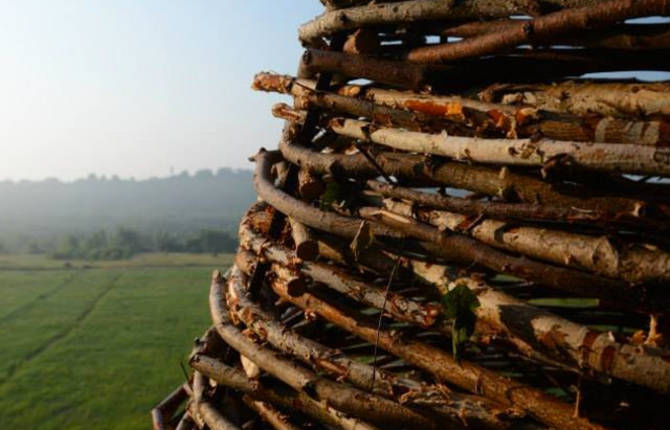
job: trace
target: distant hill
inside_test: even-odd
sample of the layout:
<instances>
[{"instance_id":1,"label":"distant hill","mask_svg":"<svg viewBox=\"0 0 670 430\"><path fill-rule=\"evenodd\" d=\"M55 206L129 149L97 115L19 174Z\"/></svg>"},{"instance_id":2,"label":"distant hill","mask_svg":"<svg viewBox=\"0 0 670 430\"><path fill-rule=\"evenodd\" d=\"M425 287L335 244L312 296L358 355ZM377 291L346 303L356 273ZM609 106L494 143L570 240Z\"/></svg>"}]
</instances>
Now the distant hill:
<instances>
[{"instance_id":1,"label":"distant hill","mask_svg":"<svg viewBox=\"0 0 670 430\"><path fill-rule=\"evenodd\" d=\"M85 179L65 183L54 179L38 181L0 181L0 244L6 251L19 252L27 251L30 245L48 248L65 234L86 234L100 230L113 230L121 226L150 234L161 232L186 234L204 229L224 230L234 235L238 221L248 206L255 200L251 171L222 168L217 171L201 170L192 175L185 173L171 177L142 180L97 177L92 175Z\"/></svg>"}]
</instances>

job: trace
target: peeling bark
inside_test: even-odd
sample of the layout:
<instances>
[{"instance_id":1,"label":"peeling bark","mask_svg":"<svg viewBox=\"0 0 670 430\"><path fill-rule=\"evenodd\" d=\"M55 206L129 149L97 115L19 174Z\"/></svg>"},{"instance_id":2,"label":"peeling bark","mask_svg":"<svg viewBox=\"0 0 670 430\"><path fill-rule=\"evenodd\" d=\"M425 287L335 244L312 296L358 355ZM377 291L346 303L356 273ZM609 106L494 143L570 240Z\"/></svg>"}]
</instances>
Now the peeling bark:
<instances>
[{"instance_id":1,"label":"peeling bark","mask_svg":"<svg viewBox=\"0 0 670 430\"><path fill-rule=\"evenodd\" d=\"M640 223L649 222L653 225L663 225L641 217L648 204L641 200L615 196L595 196L586 187L565 185L553 185L531 177L513 172L506 168L498 170L480 166L469 166L461 163L451 162L440 163L436 166L421 156L385 152L373 155L376 162L387 175L398 177L410 183L427 184L431 183L470 190L491 196L498 196L510 201L519 201L536 204L550 204L574 208L585 212L592 211L608 212L610 218L627 217L635 217ZM279 148L284 158L294 164L311 168L320 173L373 178L378 176L378 172L362 154L348 155L318 153L293 143L286 136L280 143Z\"/></svg>"},{"instance_id":2,"label":"peeling bark","mask_svg":"<svg viewBox=\"0 0 670 430\"><path fill-rule=\"evenodd\" d=\"M337 73L352 79L361 78L372 80L379 84L384 84L406 89L448 91L466 88L471 85L490 84L497 82L533 82L536 75L541 74L547 79L557 79L564 76L577 76L587 73L630 70L633 60L644 68L652 67L653 56L631 56L632 58L607 57L593 58L587 55L562 57L562 61L557 61L557 53L546 56L529 53L513 56L495 56L476 60L476 67L470 67L467 60L451 65L418 64L361 55L349 55L344 53L312 49L308 49L303 56L299 71L299 78L310 78L319 73ZM496 69L495 75L489 72Z\"/></svg>"},{"instance_id":3,"label":"peeling bark","mask_svg":"<svg viewBox=\"0 0 670 430\"><path fill-rule=\"evenodd\" d=\"M172 392L151 410L152 421L154 430L166 430L166 422L169 422L179 406L188 396L183 384Z\"/></svg>"},{"instance_id":4,"label":"peeling bark","mask_svg":"<svg viewBox=\"0 0 670 430\"><path fill-rule=\"evenodd\" d=\"M190 418L190 414L186 411L180 420L175 428L175 430L191 430L195 428L195 424L191 417Z\"/></svg>"},{"instance_id":5,"label":"peeling bark","mask_svg":"<svg viewBox=\"0 0 670 430\"><path fill-rule=\"evenodd\" d=\"M463 161L502 165L542 166L553 159L565 157L578 166L595 170L665 176L670 175L670 148L656 148L646 145L569 142L546 139L539 140L525 139L485 139L469 137L451 136L444 132L437 134L429 134L392 128L378 127L368 122L350 119L335 118L330 121L330 129L339 134L353 138L376 143L404 151L433 154Z\"/></svg>"},{"instance_id":6,"label":"peeling bark","mask_svg":"<svg viewBox=\"0 0 670 430\"><path fill-rule=\"evenodd\" d=\"M307 169L300 169L298 172L298 191L303 200L310 201L316 199L322 194L325 188L323 182Z\"/></svg>"},{"instance_id":7,"label":"peeling bark","mask_svg":"<svg viewBox=\"0 0 670 430\"><path fill-rule=\"evenodd\" d=\"M311 261L315 260L318 254L318 244L314 239L306 226L291 218L289 218L289 223L291 227L291 233L295 246L296 257L306 261Z\"/></svg>"},{"instance_id":8,"label":"peeling bark","mask_svg":"<svg viewBox=\"0 0 670 430\"><path fill-rule=\"evenodd\" d=\"M319 421L344 430L375 430L376 427L354 418L350 418L326 404L313 399L305 393L287 388L278 386L267 387L257 381L250 380L240 371L231 367L216 359L198 353L191 358L189 365L203 374L225 386L247 394L255 399L301 412Z\"/></svg>"},{"instance_id":9,"label":"peeling bark","mask_svg":"<svg viewBox=\"0 0 670 430\"><path fill-rule=\"evenodd\" d=\"M627 282L600 277L572 269L560 267L530 259L505 253L460 234L444 235L438 229L410 218L383 209L373 208L362 208L358 211L363 218L380 221L422 241L422 245L427 251L448 261L468 265L478 264L497 272L510 274L547 287L585 297L602 297L616 301L630 300L643 301L644 291L629 290Z\"/></svg>"},{"instance_id":10,"label":"peeling bark","mask_svg":"<svg viewBox=\"0 0 670 430\"><path fill-rule=\"evenodd\" d=\"M300 428L294 425L289 421L288 417L272 406L265 402L255 400L247 395L243 395L242 400L246 405L260 416L262 420L271 425L276 430L300 430Z\"/></svg>"},{"instance_id":11,"label":"peeling bark","mask_svg":"<svg viewBox=\"0 0 670 430\"><path fill-rule=\"evenodd\" d=\"M389 400L354 388L343 386L321 377L289 360L265 348L255 344L247 338L235 327L231 324L224 300L224 292L223 279L215 274L213 278L210 293L210 307L213 321L220 336L227 343L260 367L296 390L307 392L347 414L377 423L391 425L421 426L425 428L435 428L436 424L431 420L412 410Z\"/></svg>"},{"instance_id":12,"label":"peeling bark","mask_svg":"<svg viewBox=\"0 0 670 430\"><path fill-rule=\"evenodd\" d=\"M600 29L596 32L560 35L551 35L551 37L539 37L535 35L533 39L533 44L543 44L581 46L592 48L627 50L657 50L670 48L670 27L666 24L621 24ZM514 25L518 25L518 20L504 20L481 22L471 22L438 30L439 34L446 37L473 37L505 30Z\"/></svg>"},{"instance_id":13,"label":"peeling bark","mask_svg":"<svg viewBox=\"0 0 670 430\"><path fill-rule=\"evenodd\" d=\"M632 283L651 281L670 282L670 255L650 244L625 243L618 246L606 236L592 236L545 228L521 226L494 219L484 219L479 221L471 228L463 228L470 222L467 216L451 212L415 208L408 204L387 199L383 204L391 211L410 217L416 215L419 219L436 227L443 231L463 232L489 245L554 263L588 270L603 276L623 279Z\"/></svg>"},{"instance_id":14,"label":"peeling bark","mask_svg":"<svg viewBox=\"0 0 670 430\"><path fill-rule=\"evenodd\" d=\"M367 180L367 187L385 197L392 197L407 200L429 208L442 209L472 216L489 216L504 219L547 221L560 221L579 224L605 225L609 224L614 225L619 224L626 225L626 219L609 219L607 213L592 211L585 212L571 207L562 207L544 204L508 203L475 200L418 191L410 188L393 185L373 180ZM629 225L639 227L639 223L632 220Z\"/></svg>"},{"instance_id":15,"label":"peeling bark","mask_svg":"<svg viewBox=\"0 0 670 430\"><path fill-rule=\"evenodd\" d=\"M588 297L604 297L616 300L631 300L631 293L626 282L600 277L572 269L559 267L529 259L510 255L462 235L445 236L437 229L408 218L373 208L358 211L372 223L374 234L382 237L401 238L413 238L426 242L421 245L438 255L451 261L468 265L473 264L480 264L493 270L514 275L555 289L566 291ZM271 167L267 153L260 153L257 157L257 168L255 176L256 189L260 196L285 214L305 224L315 228L349 238L354 238L361 223L360 219L342 216L329 212L324 212L295 200L272 186L268 179ZM643 300L638 296L635 300Z\"/></svg>"},{"instance_id":16,"label":"peeling bark","mask_svg":"<svg viewBox=\"0 0 670 430\"><path fill-rule=\"evenodd\" d=\"M643 145L670 146L670 122L663 120L639 121L609 117L581 117L565 113L550 112L522 105L518 107L504 104L487 103L457 96L442 96L351 85L342 86L334 93L315 91L315 81L267 73L260 73L255 76L252 86L255 90L269 91L290 94L296 98L298 108L307 108L311 105L322 109L366 117L378 125L387 126L391 124L414 131L441 131L445 129L451 133L459 133L467 136L484 131L511 138L542 136L559 140L587 141L605 143L630 143ZM305 113L285 106L273 112L275 116L295 122L303 122Z\"/></svg>"},{"instance_id":17,"label":"peeling bark","mask_svg":"<svg viewBox=\"0 0 670 430\"><path fill-rule=\"evenodd\" d=\"M336 2L337 7L332 6L334 2L329 2L332 9L300 27L299 32L299 38L305 44L314 44L317 40L341 31L358 29L359 27L441 20L482 20L508 17L512 15L536 15L554 8L574 7L586 4L596 5L603 2L603 6L613 2L605 2L601 0L592 0L577 2L554 0L539 2L528 0L510 0L506 1L486 0L470 0L466 2L431 0L415 0L392 3L357 1ZM650 15L657 14L663 14L651 11Z\"/></svg>"},{"instance_id":18,"label":"peeling bark","mask_svg":"<svg viewBox=\"0 0 670 430\"><path fill-rule=\"evenodd\" d=\"M239 430L239 427L234 424L219 411L214 406L209 400L203 400L197 404L198 411L203 420L211 430Z\"/></svg>"},{"instance_id":19,"label":"peeling bark","mask_svg":"<svg viewBox=\"0 0 670 430\"><path fill-rule=\"evenodd\" d=\"M245 289L235 266L228 284L228 300L231 310L262 339L268 342L278 349L301 360L310 366L315 366L339 379L345 379L358 387L409 405L414 403L413 398L428 398L432 400L427 406L443 416L448 418L455 424L462 424L463 420L475 428L490 429L507 429L512 424L500 418L504 407L485 399L452 393L447 396L444 391L408 376L400 377L390 372L348 359L340 352L324 346L285 328L246 297ZM375 383L372 387L372 375L376 372Z\"/></svg>"},{"instance_id":20,"label":"peeling bark","mask_svg":"<svg viewBox=\"0 0 670 430\"><path fill-rule=\"evenodd\" d=\"M538 84L519 86L510 86L492 87L480 94L480 98L487 100L500 100L502 104L515 105L521 104L555 112L565 112L581 116L586 116L594 114L619 118L633 117L638 118L661 118L670 116L670 83L594 83L566 82L552 85Z\"/></svg>"},{"instance_id":21,"label":"peeling bark","mask_svg":"<svg viewBox=\"0 0 670 430\"><path fill-rule=\"evenodd\" d=\"M543 392L501 376L493 372L466 361L457 362L444 351L423 343L404 339L400 336L383 329L378 331L375 322L368 322L361 314L343 311L309 293L296 297L288 296L281 282L277 280L272 282L272 289L282 298L337 325L369 342L374 343L378 338L380 347L410 363L432 374L438 379L448 381L468 391L485 396L493 400L502 402L525 411L539 421L551 427L568 430L591 430L604 428L583 418L573 416L572 407Z\"/></svg>"},{"instance_id":22,"label":"peeling bark","mask_svg":"<svg viewBox=\"0 0 670 430\"><path fill-rule=\"evenodd\" d=\"M330 265L312 262L305 262L296 264L296 255L281 246L272 244L264 239L257 237L248 229L242 226L239 232L241 245L270 260L289 266L298 265L300 273L318 282L324 283L331 288L364 304L384 310L400 321L410 322L425 327L433 326L440 311L440 305L434 303L420 304L392 292L385 293L383 289L365 283Z\"/></svg>"},{"instance_id":23,"label":"peeling bark","mask_svg":"<svg viewBox=\"0 0 670 430\"><path fill-rule=\"evenodd\" d=\"M492 288L480 280L473 278L451 276L448 267L412 261L412 269L424 279L431 283L452 289L458 285L464 285L477 294L480 304L476 311L480 333L488 330L507 333L527 342L527 348L533 348L549 355L560 362L569 361L573 366L591 369L665 393L670 392L670 361L663 357L669 353L658 348L644 347L618 342L611 332L599 332L582 325L574 323L544 310L526 304Z\"/></svg>"},{"instance_id":24,"label":"peeling bark","mask_svg":"<svg viewBox=\"0 0 670 430\"><path fill-rule=\"evenodd\" d=\"M407 59L412 62L429 63L458 60L463 58L481 56L525 43L532 42L535 37L539 38L558 35L577 30L587 30L599 25L606 25L630 18L655 15L666 15L670 13L670 7L665 0L641 0L633 2L626 0L611 0L600 4L564 10L516 24L497 32L474 37L461 42L444 44L435 46L416 48L408 54Z\"/></svg>"},{"instance_id":25,"label":"peeling bark","mask_svg":"<svg viewBox=\"0 0 670 430\"><path fill-rule=\"evenodd\" d=\"M663 392L670 392L670 361L664 358L664 353L661 349L643 348L617 342L611 333L600 333L540 309L530 306L503 293L494 290L477 279L449 277L449 270L443 266L412 261L412 269L429 282L438 285L446 285L449 290L463 283L477 294L481 305L476 311L480 327L478 331L482 334L490 333L508 335L516 346L529 357L542 359L544 353L560 363L568 359L572 366L588 368ZM265 239L242 227L240 231L242 245L267 258L276 258L286 264L290 259L290 255L278 245L271 244ZM413 321L411 306L404 306L389 314L398 321ZM343 276L335 270L323 267L324 277L314 279L331 286L335 284L331 279ZM350 295L355 300L381 309L384 304L367 301L361 294L353 295L348 291L336 288L339 292ZM363 284L358 289L375 289ZM234 296L243 301L240 292ZM389 302L396 300L389 295Z\"/></svg>"}]
</instances>

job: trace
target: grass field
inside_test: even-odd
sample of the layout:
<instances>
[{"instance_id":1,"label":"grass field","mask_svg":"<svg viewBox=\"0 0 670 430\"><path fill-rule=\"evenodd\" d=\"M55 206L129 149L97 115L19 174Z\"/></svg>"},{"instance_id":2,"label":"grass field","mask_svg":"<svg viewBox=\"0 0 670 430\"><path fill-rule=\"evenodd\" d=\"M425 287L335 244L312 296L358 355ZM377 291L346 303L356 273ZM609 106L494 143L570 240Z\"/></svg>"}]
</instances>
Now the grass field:
<instances>
[{"instance_id":1,"label":"grass field","mask_svg":"<svg viewBox=\"0 0 670 430\"><path fill-rule=\"evenodd\" d=\"M207 299L210 271L215 268L224 268L231 262L231 256L144 255L130 261L98 263L87 269L88 263L72 262L67 269L63 263L32 257L0 258L0 401L0 428L43 429L150 429L149 409L184 379L179 363L188 355L193 338L204 331L209 324Z\"/></svg>"}]
</instances>

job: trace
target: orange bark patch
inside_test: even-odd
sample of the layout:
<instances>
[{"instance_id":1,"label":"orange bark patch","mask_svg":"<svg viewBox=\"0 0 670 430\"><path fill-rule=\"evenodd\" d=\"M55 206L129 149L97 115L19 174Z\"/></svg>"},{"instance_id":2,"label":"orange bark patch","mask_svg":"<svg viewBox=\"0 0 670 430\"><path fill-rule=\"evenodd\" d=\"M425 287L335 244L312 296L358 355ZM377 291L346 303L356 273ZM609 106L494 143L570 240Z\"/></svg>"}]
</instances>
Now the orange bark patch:
<instances>
[{"instance_id":1,"label":"orange bark patch","mask_svg":"<svg viewBox=\"0 0 670 430\"><path fill-rule=\"evenodd\" d=\"M608 346L602 351L600 362L601 366L601 370L605 372L609 372L613 365L616 354L616 348L612 346Z\"/></svg>"},{"instance_id":2,"label":"orange bark patch","mask_svg":"<svg viewBox=\"0 0 670 430\"><path fill-rule=\"evenodd\" d=\"M457 102L450 102L442 104L430 102L425 102L417 100L408 100L403 104L407 109L435 116L443 116L447 117L452 116L456 116L461 118L465 117L462 104Z\"/></svg>"}]
</instances>

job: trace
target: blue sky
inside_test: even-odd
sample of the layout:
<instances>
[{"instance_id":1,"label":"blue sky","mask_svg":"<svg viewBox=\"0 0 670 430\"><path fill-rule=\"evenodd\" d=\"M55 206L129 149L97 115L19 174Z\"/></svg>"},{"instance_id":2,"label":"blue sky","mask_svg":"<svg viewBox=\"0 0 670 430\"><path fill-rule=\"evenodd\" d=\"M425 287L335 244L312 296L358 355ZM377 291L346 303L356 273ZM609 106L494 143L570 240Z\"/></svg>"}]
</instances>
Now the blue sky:
<instances>
[{"instance_id":1,"label":"blue sky","mask_svg":"<svg viewBox=\"0 0 670 430\"><path fill-rule=\"evenodd\" d=\"M225 166L251 167L245 159L261 146L275 147L282 123L271 117L270 107L282 97L251 91L249 87L255 71L270 70L294 74L302 50L297 40L297 26L323 11L319 0L182 0L20 0L0 0L0 179L35 179L54 177L69 180L91 173L141 178L167 175L172 166L176 171Z\"/></svg>"}]
</instances>

